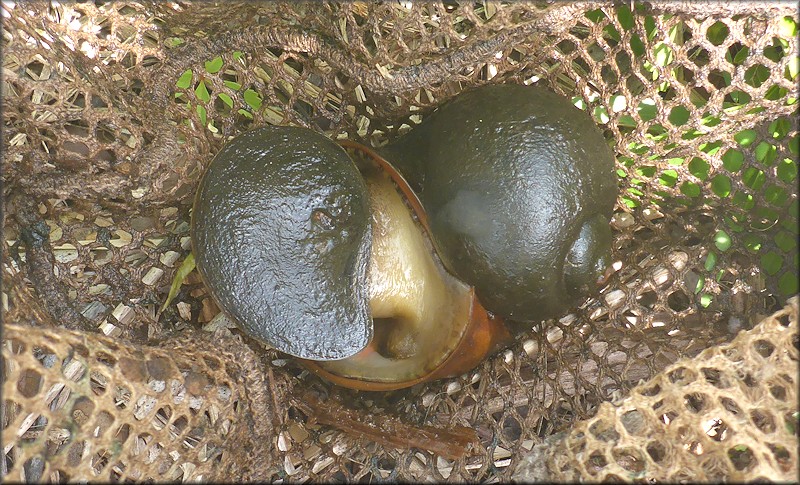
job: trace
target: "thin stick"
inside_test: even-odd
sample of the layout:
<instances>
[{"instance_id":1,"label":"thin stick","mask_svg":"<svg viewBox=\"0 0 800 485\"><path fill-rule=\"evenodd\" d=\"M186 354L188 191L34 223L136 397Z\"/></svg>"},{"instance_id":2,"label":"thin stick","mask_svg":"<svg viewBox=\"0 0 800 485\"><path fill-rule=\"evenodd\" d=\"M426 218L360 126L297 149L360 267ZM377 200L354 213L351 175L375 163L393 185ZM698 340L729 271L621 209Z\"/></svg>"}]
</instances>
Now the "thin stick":
<instances>
[{"instance_id":1,"label":"thin stick","mask_svg":"<svg viewBox=\"0 0 800 485\"><path fill-rule=\"evenodd\" d=\"M378 414L366 415L348 407L332 397L323 403L311 392L304 392L291 398L293 405L312 419L322 424L329 425L362 439L370 440L388 447L405 449L414 447L427 450L448 459L457 459L466 456L470 442L479 446L477 433L473 429L459 426L448 429L437 428L432 426L418 426L405 423L398 417L386 414Z\"/></svg>"}]
</instances>

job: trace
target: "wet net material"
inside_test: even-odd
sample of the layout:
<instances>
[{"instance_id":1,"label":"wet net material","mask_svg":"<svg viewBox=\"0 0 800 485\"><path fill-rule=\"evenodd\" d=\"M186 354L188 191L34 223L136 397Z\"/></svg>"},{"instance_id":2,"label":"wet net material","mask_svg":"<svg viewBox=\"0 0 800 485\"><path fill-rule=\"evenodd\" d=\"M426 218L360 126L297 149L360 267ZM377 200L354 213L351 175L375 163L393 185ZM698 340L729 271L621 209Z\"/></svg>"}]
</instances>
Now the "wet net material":
<instances>
[{"instance_id":1,"label":"wet net material","mask_svg":"<svg viewBox=\"0 0 800 485\"><path fill-rule=\"evenodd\" d=\"M742 332L731 343L704 350L695 358L682 360L670 366L651 380L632 389L626 398L613 403L603 402L594 418L577 423L568 435L558 433L548 438L521 462L513 477L515 481L576 481L580 480L615 481L646 478L663 482L722 481L744 482L752 480L788 482L797 478L797 374L787 373L790 369L796 370L799 356L797 326L798 300L795 296L787 307L759 323L754 329Z\"/></svg>"},{"instance_id":2,"label":"wet net material","mask_svg":"<svg viewBox=\"0 0 800 485\"><path fill-rule=\"evenodd\" d=\"M224 481L230 477L252 480L255 466L247 461L227 462L225 453L233 443L251 443L248 451L270 462L270 416L276 416L267 395L264 370L253 353L244 346L229 344L225 347L244 349L234 353L220 352L215 345L223 336L164 341L157 347L132 346L111 338L60 329L32 328L8 323L5 327L3 355L5 362L3 441L7 446L6 465L9 479L24 481L112 481L156 479L172 481L194 479L209 481Z\"/></svg>"},{"instance_id":3,"label":"wet net material","mask_svg":"<svg viewBox=\"0 0 800 485\"><path fill-rule=\"evenodd\" d=\"M664 369L684 358L684 369L724 369L703 363L725 348L741 348L741 369L774 364L764 376L797 376L796 326L763 338L769 323L733 339L782 307L798 290L797 110L798 16L794 2L496 3L490 2L282 3L96 2L3 4L3 320L3 478L50 481L143 479L506 481L535 446L564 439L571 451L548 466L565 476L638 478L680 454L708 455L702 477L777 478L797 471L798 413L776 411L796 407L795 381L776 397L770 380L723 389L700 391L701 399L679 393L702 383L698 374L674 379ZM566 96L593 116L615 150L620 193L613 221L616 271L600 294L566 315L524 331L516 344L463 376L390 393L365 393L335 388L302 370L296 363L212 319L218 311L195 273L189 273L168 305L160 310L190 251L190 202L202 169L228 138L255 126L290 123L376 147L393 139L464 89L497 82L543 85ZM447 458L428 442L399 448L332 425L337 412L389 429L474 429L478 440L461 459ZM633 408L644 414L641 427L653 426L653 413L679 424L705 417L725 423L675 432L654 452L629 428ZM664 385L664 411L639 387L642 380ZM760 392L777 404L768 410L752 400ZM595 461L579 454L581 442L599 453ZM306 392L320 399L317 407L304 405ZM758 338L775 347L762 352Z\"/></svg>"}]
</instances>

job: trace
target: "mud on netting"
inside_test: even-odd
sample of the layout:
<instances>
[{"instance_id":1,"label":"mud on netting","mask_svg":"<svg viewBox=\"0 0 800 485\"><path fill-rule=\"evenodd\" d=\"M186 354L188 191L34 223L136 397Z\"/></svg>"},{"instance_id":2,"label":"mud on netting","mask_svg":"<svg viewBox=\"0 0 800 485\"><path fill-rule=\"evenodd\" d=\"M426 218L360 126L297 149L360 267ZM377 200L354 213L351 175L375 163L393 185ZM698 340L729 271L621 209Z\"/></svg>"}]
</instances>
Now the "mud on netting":
<instances>
[{"instance_id":1,"label":"mud on netting","mask_svg":"<svg viewBox=\"0 0 800 485\"><path fill-rule=\"evenodd\" d=\"M231 4L95 2L3 4L4 242L3 477L40 480L244 478L312 480L426 479L507 480L535 445L551 444L560 432L600 423L562 446L590 446L598 453L540 454L547 468L585 477L670 477L664 457L680 456L686 470L716 470L707 477L779 478L797 469L797 413L774 414L725 394L725 407L745 411L750 420L734 430L724 412L713 416L725 423L703 427L702 412L673 410L685 432L671 434L669 449L634 440L622 453L607 444L629 427L630 415L608 411L612 398L624 399L639 382L667 378L661 371L684 358L702 368L705 348L724 346L777 310L798 290L797 108L798 20L794 5L754 3L543 4L533 3L255 3ZM189 207L201 170L228 138L257 125L290 123L376 147L395 138L464 89L496 82L541 84L566 96L593 116L616 151L620 193L613 222L617 271L602 292L569 314L527 331L515 345L464 376L379 396L336 389L301 370L295 363L210 320L218 312L195 272L190 272L166 308L160 310L189 252ZM340 399L364 416L400 416L408 426L474 427L481 442L465 458L451 460L422 449L394 449L314 421L291 398L308 389ZM778 376L797 376L796 326L783 325L791 338L773 342ZM796 409L795 384L753 381L752 386L768 393L790 409ZM661 385L654 395L676 407L684 396L678 386ZM698 410L725 392L693 389ZM764 357L760 350L739 356L749 365ZM734 444L724 440L743 433L752 439ZM715 386L714 376L694 385Z\"/></svg>"}]
</instances>

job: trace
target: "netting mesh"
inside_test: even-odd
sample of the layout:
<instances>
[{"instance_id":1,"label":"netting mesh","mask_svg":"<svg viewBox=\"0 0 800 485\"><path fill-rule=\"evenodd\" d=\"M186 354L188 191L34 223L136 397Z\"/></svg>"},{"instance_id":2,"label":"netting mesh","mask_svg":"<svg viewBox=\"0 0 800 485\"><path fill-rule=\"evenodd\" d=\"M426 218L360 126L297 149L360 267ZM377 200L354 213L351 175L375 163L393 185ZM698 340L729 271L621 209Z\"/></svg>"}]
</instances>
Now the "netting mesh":
<instances>
[{"instance_id":1,"label":"netting mesh","mask_svg":"<svg viewBox=\"0 0 800 485\"><path fill-rule=\"evenodd\" d=\"M694 358L706 347L729 342L797 293L798 19L793 3L652 2L640 5L605 3L224 3L91 3L3 3L4 283L4 339L3 473L18 478L217 478L260 478L303 480L503 480L509 478L524 454L543 439L597 414L600 404L628 392L682 357ZM396 137L463 89L495 82L538 83L567 96L594 116L616 151L621 190L614 217L616 272L598 297L587 300L572 313L526 331L516 345L461 377L387 394L371 394L332 388L280 355L209 321L218 311L194 272L164 311L159 311L179 267L189 252L189 208L201 169L229 137L263 124L294 124L376 147ZM300 410L291 397L310 390L382 421L402 420L407 426L474 427L481 442L464 458L450 460L421 448L395 449L326 425ZM135 362L167 359L157 370L124 372L123 357ZM789 447L788 469L797 470L796 448ZM796 441L797 414L788 417ZM256 462L247 447L259 450Z\"/></svg>"},{"instance_id":2,"label":"netting mesh","mask_svg":"<svg viewBox=\"0 0 800 485\"><path fill-rule=\"evenodd\" d=\"M260 455L266 463L276 460L269 447L271 426L268 419L276 414L267 398L263 366L247 347L229 343L222 348L244 349L229 353L214 344L225 336L175 339L163 342L157 347L130 346L113 338L93 335L89 338L79 332L56 329L31 328L10 323L5 326L3 356L5 361L3 442L14 444L6 452L8 478L24 481L113 481L157 479L223 481L232 476L251 480L258 465L244 460L228 461L224 453L232 443L251 442L251 452Z\"/></svg>"},{"instance_id":3,"label":"netting mesh","mask_svg":"<svg viewBox=\"0 0 800 485\"><path fill-rule=\"evenodd\" d=\"M685 359L668 367L651 380L632 389L626 398L602 404L594 417L578 423L569 433L559 433L549 437L521 462L513 477L520 481L577 481L581 478L602 481L615 481L646 478L666 482L791 481L797 478L797 374L786 371L796 370L798 359L798 300L795 296L785 309L774 314L749 331L741 332L731 343L707 349L693 359Z\"/></svg>"}]
</instances>

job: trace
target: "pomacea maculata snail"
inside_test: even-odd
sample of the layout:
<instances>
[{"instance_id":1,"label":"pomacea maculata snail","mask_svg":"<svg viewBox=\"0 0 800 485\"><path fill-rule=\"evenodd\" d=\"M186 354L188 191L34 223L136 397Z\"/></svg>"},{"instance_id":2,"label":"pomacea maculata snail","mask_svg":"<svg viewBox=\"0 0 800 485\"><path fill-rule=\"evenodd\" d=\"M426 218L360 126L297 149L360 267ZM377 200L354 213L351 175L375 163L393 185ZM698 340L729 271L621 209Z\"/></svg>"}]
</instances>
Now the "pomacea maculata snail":
<instances>
[{"instance_id":1,"label":"pomacea maculata snail","mask_svg":"<svg viewBox=\"0 0 800 485\"><path fill-rule=\"evenodd\" d=\"M222 311L249 335L299 359L310 370L338 384L363 390L390 390L464 373L513 340L505 321L533 322L558 316L595 289L606 273L611 245L610 218L617 191L612 152L591 118L564 98L542 88L511 85L488 85L457 96L404 136L377 152L352 141L337 143L311 130L293 127L261 127L239 135L223 147L204 171L193 205L192 244L198 270Z\"/></svg>"},{"instance_id":2,"label":"pomacea maculata snail","mask_svg":"<svg viewBox=\"0 0 800 485\"><path fill-rule=\"evenodd\" d=\"M418 127L383 149L384 156L405 176L425 207L435 243L445 264L458 278L475 287L479 298L488 310L521 321L535 321L558 316L589 293L604 275L610 263L611 231L609 224L617 194L614 157L603 136L588 114L575 108L566 98L539 86L497 84L465 92L435 112Z\"/></svg>"},{"instance_id":3,"label":"pomacea maculata snail","mask_svg":"<svg viewBox=\"0 0 800 485\"><path fill-rule=\"evenodd\" d=\"M287 353L301 358L331 360L349 357L366 346L372 338L367 301L367 267L371 241L369 202L366 186L356 167L341 147L323 136L296 127L265 127L243 133L222 148L206 169L195 197L192 218L192 245L198 270L222 310L247 333Z\"/></svg>"}]
</instances>

